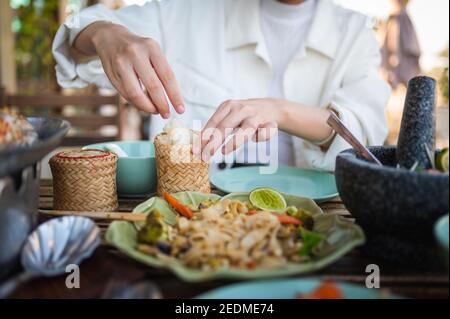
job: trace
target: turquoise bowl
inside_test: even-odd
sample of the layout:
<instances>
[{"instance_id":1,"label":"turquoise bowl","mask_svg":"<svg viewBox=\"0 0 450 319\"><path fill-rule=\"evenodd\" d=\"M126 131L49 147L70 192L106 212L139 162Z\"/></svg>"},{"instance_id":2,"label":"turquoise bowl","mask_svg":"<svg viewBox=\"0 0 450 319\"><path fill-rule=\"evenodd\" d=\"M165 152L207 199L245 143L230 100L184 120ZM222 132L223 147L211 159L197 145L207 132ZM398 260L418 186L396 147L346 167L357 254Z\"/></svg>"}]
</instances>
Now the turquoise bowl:
<instances>
[{"instance_id":1,"label":"turquoise bowl","mask_svg":"<svg viewBox=\"0 0 450 319\"><path fill-rule=\"evenodd\" d=\"M448 268L449 258L449 216L448 214L442 217L436 222L434 230L436 238L443 252L445 259L446 265Z\"/></svg>"},{"instance_id":2,"label":"turquoise bowl","mask_svg":"<svg viewBox=\"0 0 450 319\"><path fill-rule=\"evenodd\" d=\"M117 191L120 197L145 197L151 195L156 192L156 186L157 182L155 152L153 143L149 141L114 141L88 145L83 148L106 150L105 145L110 144L115 144L124 150L128 155L128 157L119 157L117 167Z\"/></svg>"}]
</instances>

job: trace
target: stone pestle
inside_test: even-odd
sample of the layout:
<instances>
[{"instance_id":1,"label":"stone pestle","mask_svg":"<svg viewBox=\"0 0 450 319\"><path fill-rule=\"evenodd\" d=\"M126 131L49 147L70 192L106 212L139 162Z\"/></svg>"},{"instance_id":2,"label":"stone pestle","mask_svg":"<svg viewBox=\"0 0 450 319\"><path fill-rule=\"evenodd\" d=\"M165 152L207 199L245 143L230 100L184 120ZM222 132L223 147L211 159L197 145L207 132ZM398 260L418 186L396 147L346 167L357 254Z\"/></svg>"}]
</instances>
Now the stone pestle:
<instances>
[{"instance_id":1,"label":"stone pestle","mask_svg":"<svg viewBox=\"0 0 450 319\"><path fill-rule=\"evenodd\" d=\"M436 88L436 81L432 78L425 76L419 76L411 79L408 83L407 95L406 96L397 148L397 160L401 167L410 168L417 162L419 166L430 169L431 165L427 152L427 148L433 152L435 144L435 118Z\"/></svg>"}]
</instances>

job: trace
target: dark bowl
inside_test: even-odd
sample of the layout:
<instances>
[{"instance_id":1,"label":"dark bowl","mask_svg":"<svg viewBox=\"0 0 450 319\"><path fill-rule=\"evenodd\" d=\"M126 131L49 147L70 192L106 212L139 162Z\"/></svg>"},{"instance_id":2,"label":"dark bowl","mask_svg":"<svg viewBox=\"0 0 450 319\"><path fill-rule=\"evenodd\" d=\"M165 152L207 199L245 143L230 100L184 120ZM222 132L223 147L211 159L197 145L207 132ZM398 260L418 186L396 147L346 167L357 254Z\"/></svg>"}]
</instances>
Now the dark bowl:
<instances>
[{"instance_id":1,"label":"dark bowl","mask_svg":"<svg viewBox=\"0 0 450 319\"><path fill-rule=\"evenodd\" d=\"M444 270L445 263L441 262L442 258L442 254L435 242L424 240L418 240L404 239L397 236L383 233L373 233L367 234L366 232L366 243L364 247L362 247L362 252L366 255L376 259L381 259L392 266L401 267L424 270Z\"/></svg>"},{"instance_id":2,"label":"dark bowl","mask_svg":"<svg viewBox=\"0 0 450 319\"><path fill-rule=\"evenodd\" d=\"M433 225L441 217L449 212L449 173L439 173L411 172L405 169L396 169L396 147L371 147L370 149L378 159L382 162L384 166L380 166L369 162L358 156L354 150L347 150L338 155L336 162L336 182L339 193L345 205L355 218L358 224L362 226L369 237L382 234L408 240L427 242L433 242Z\"/></svg>"},{"instance_id":3,"label":"dark bowl","mask_svg":"<svg viewBox=\"0 0 450 319\"><path fill-rule=\"evenodd\" d=\"M29 146L15 146L9 147L0 151L0 177L6 176L20 172L24 168L33 165L40 160L59 145L69 130L70 124L65 120L54 118L46 118L31 117L26 118L36 131L38 135L38 141Z\"/></svg>"}]
</instances>

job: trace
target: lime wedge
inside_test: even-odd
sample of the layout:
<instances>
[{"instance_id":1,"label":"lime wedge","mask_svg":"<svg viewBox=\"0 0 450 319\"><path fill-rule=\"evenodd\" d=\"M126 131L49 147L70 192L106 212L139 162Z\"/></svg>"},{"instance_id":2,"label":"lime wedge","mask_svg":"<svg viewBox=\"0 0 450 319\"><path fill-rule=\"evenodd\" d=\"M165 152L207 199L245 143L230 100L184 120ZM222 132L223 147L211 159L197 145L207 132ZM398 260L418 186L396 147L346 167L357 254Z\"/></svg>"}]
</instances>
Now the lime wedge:
<instances>
[{"instance_id":1,"label":"lime wedge","mask_svg":"<svg viewBox=\"0 0 450 319\"><path fill-rule=\"evenodd\" d=\"M281 212L285 210L287 206L286 202L283 196L278 192L272 189L268 188L259 188L252 191L249 196L249 199L252 205L262 210L269 211Z\"/></svg>"},{"instance_id":2,"label":"lime wedge","mask_svg":"<svg viewBox=\"0 0 450 319\"><path fill-rule=\"evenodd\" d=\"M449 150L450 149L446 148L442 150L436 155L436 167L439 171L444 172L449 172Z\"/></svg>"}]
</instances>

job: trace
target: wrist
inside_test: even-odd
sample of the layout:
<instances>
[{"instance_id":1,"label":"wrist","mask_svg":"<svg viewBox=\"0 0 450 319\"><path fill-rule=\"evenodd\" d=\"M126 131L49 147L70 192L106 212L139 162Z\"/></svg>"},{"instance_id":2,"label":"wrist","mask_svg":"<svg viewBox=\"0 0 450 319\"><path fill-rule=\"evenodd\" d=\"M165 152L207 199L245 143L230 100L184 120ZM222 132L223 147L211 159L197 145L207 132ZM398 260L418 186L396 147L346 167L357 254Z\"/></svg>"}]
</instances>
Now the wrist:
<instances>
[{"instance_id":1,"label":"wrist","mask_svg":"<svg viewBox=\"0 0 450 319\"><path fill-rule=\"evenodd\" d=\"M76 53L80 54L83 56L92 56L97 54L97 49L99 45L100 40L103 36L100 35L103 30L106 30L105 25L111 25L111 23L104 21L98 21L90 24L81 31L76 37L73 42L72 47Z\"/></svg>"},{"instance_id":2,"label":"wrist","mask_svg":"<svg viewBox=\"0 0 450 319\"><path fill-rule=\"evenodd\" d=\"M87 34L91 39L92 44L95 49L96 53L98 49L102 44L102 40L108 38L108 33L112 30L110 29L115 29L116 25L110 22L104 21L100 21L94 23L87 27L91 30L87 29L85 30L91 34Z\"/></svg>"},{"instance_id":3,"label":"wrist","mask_svg":"<svg viewBox=\"0 0 450 319\"><path fill-rule=\"evenodd\" d=\"M329 138L333 131L326 123L331 111L327 109L306 106L300 103L288 101L289 100L280 100L276 105L278 110L277 119L278 128L283 131L309 141L313 143L318 142L323 142Z\"/></svg>"},{"instance_id":4,"label":"wrist","mask_svg":"<svg viewBox=\"0 0 450 319\"><path fill-rule=\"evenodd\" d=\"M309 108L300 103L294 102L287 100L281 99L277 101L277 106L279 111L277 119L278 127L281 131L287 132L291 134L298 135L294 133L298 130L294 129L303 126L303 122L308 118Z\"/></svg>"},{"instance_id":5,"label":"wrist","mask_svg":"<svg viewBox=\"0 0 450 319\"><path fill-rule=\"evenodd\" d=\"M280 130L284 130L286 124L289 119L290 115L290 108L287 101L286 100L276 99L275 101L274 99L275 108L278 112L274 112L276 116L271 120L275 122L276 122L278 127Z\"/></svg>"}]
</instances>

